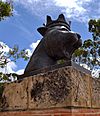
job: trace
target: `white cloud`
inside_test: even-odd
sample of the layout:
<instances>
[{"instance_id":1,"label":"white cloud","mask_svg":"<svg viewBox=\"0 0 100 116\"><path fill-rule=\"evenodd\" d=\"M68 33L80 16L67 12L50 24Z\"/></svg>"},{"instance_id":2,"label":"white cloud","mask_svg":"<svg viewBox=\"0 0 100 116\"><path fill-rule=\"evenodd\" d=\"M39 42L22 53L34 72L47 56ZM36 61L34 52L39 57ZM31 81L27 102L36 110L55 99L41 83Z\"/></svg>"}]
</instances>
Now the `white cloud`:
<instances>
[{"instance_id":1,"label":"white cloud","mask_svg":"<svg viewBox=\"0 0 100 116\"><path fill-rule=\"evenodd\" d=\"M1 68L0 66L0 72L6 73L10 74L8 73L15 73L14 69L17 67L15 63L13 62L9 62L5 68Z\"/></svg>"},{"instance_id":2,"label":"white cloud","mask_svg":"<svg viewBox=\"0 0 100 116\"><path fill-rule=\"evenodd\" d=\"M88 6L90 3L91 5L92 0L70 0L72 1L66 0L55 0L56 2L56 6L61 7L63 7L62 12L67 16L65 17L69 18L79 21L84 22L88 21L89 17L90 17L90 13L88 7L86 7L85 4Z\"/></svg>"},{"instance_id":3,"label":"white cloud","mask_svg":"<svg viewBox=\"0 0 100 116\"><path fill-rule=\"evenodd\" d=\"M77 3L76 4L77 0L70 0L72 1L66 0L55 0L57 6L65 7L72 8L76 7L78 9L79 8L80 9Z\"/></svg>"},{"instance_id":4,"label":"white cloud","mask_svg":"<svg viewBox=\"0 0 100 116\"><path fill-rule=\"evenodd\" d=\"M1 51L8 52L9 52L9 48L10 49L5 43L1 42L0 43L0 51L3 52Z\"/></svg>"},{"instance_id":5,"label":"white cloud","mask_svg":"<svg viewBox=\"0 0 100 116\"><path fill-rule=\"evenodd\" d=\"M70 0L16 0L14 1L18 4L21 4L23 6L29 11L33 14L44 18L47 14L49 15L57 13L63 13L65 14L67 18L71 18L71 20L73 19L75 20L84 22L91 18L95 18L99 16L100 16L100 9L99 11L100 5L100 1L98 0L72 0L68 1Z\"/></svg>"},{"instance_id":6,"label":"white cloud","mask_svg":"<svg viewBox=\"0 0 100 116\"><path fill-rule=\"evenodd\" d=\"M24 69L19 69L21 70L16 71L16 74L20 75L24 73Z\"/></svg>"},{"instance_id":7,"label":"white cloud","mask_svg":"<svg viewBox=\"0 0 100 116\"><path fill-rule=\"evenodd\" d=\"M90 67L86 64L81 64L79 65L85 68L85 69L90 70Z\"/></svg>"},{"instance_id":8,"label":"white cloud","mask_svg":"<svg viewBox=\"0 0 100 116\"><path fill-rule=\"evenodd\" d=\"M100 69L99 66L96 70L96 68L93 69L91 74L92 74L93 77L98 78L99 78L100 74Z\"/></svg>"},{"instance_id":9,"label":"white cloud","mask_svg":"<svg viewBox=\"0 0 100 116\"><path fill-rule=\"evenodd\" d=\"M30 49L31 47L33 52L39 43L40 41L40 40L37 40L34 44L34 42L30 45Z\"/></svg>"},{"instance_id":10,"label":"white cloud","mask_svg":"<svg viewBox=\"0 0 100 116\"><path fill-rule=\"evenodd\" d=\"M6 0L2 0L0 1L6 2Z\"/></svg>"},{"instance_id":11,"label":"white cloud","mask_svg":"<svg viewBox=\"0 0 100 116\"><path fill-rule=\"evenodd\" d=\"M36 40L38 41L34 42L30 45L30 49L26 49L27 52L28 50L28 56L30 57L37 46L39 44L40 40Z\"/></svg>"},{"instance_id":12,"label":"white cloud","mask_svg":"<svg viewBox=\"0 0 100 116\"><path fill-rule=\"evenodd\" d=\"M95 65L91 72L91 76L95 78L99 78L100 74L100 67L98 66L95 67ZM79 65L85 68L85 69L90 70L90 67L86 64L81 64Z\"/></svg>"},{"instance_id":13,"label":"white cloud","mask_svg":"<svg viewBox=\"0 0 100 116\"><path fill-rule=\"evenodd\" d=\"M90 18L100 18L100 1L98 0L15 0L12 2L14 2L23 6L30 12L28 13L33 13L31 14L36 15L40 17L45 18L46 15L49 15L64 13L66 17L72 19L70 20L75 20L83 22L87 22ZM19 15L21 13L17 12L17 9L13 9L15 10L14 13L15 15ZM2 0L4 1L6 0Z\"/></svg>"},{"instance_id":14,"label":"white cloud","mask_svg":"<svg viewBox=\"0 0 100 116\"><path fill-rule=\"evenodd\" d=\"M28 56L30 57L37 46L39 44L40 40L36 40L38 41L32 43L29 47L30 47L30 49L26 49L27 52L28 50ZM21 70L16 71L16 74L20 75L24 73L24 69L19 69Z\"/></svg>"},{"instance_id":15,"label":"white cloud","mask_svg":"<svg viewBox=\"0 0 100 116\"><path fill-rule=\"evenodd\" d=\"M17 16L21 16L20 15L17 10L13 9L13 15Z\"/></svg>"},{"instance_id":16,"label":"white cloud","mask_svg":"<svg viewBox=\"0 0 100 116\"><path fill-rule=\"evenodd\" d=\"M29 58L32 54L32 51L34 50L31 49L26 49L26 53L27 51L28 53Z\"/></svg>"},{"instance_id":17,"label":"white cloud","mask_svg":"<svg viewBox=\"0 0 100 116\"><path fill-rule=\"evenodd\" d=\"M7 61L10 62L6 64L8 65L4 68L1 68L0 66L0 72L7 73L14 73L14 69L18 66L13 62L11 62L11 61L8 57ZM5 43L1 42L0 43L0 52L4 51L3 52L3 53L4 54L0 55L0 61L1 59L1 58L3 55L8 53L10 49Z\"/></svg>"},{"instance_id":18,"label":"white cloud","mask_svg":"<svg viewBox=\"0 0 100 116\"><path fill-rule=\"evenodd\" d=\"M7 59L9 62L5 68L1 68L0 66L0 72L7 73L9 74L10 73L23 74L24 73L24 69L21 69L15 72L16 67L17 69L17 64L16 66L15 62L11 62L11 60L9 59ZM39 44L40 40L38 40L30 45L30 49L25 50L28 51L28 56L31 56L37 45ZM8 53L10 48L4 43L2 42L0 42L0 45L4 46L2 47L4 48L0 47L0 51L5 51L3 52Z\"/></svg>"},{"instance_id":19,"label":"white cloud","mask_svg":"<svg viewBox=\"0 0 100 116\"><path fill-rule=\"evenodd\" d=\"M13 62L9 62L7 65L7 69L8 73L14 73L15 71L13 70L17 68L17 65Z\"/></svg>"}]
</instances>

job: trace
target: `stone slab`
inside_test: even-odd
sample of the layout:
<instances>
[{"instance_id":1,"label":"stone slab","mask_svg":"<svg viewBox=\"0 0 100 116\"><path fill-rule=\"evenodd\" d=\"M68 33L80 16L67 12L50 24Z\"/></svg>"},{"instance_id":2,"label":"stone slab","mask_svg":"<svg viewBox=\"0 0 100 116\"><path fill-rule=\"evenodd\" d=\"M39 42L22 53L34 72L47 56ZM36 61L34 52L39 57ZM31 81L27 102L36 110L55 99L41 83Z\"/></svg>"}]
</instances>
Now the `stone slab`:
<instances>
[{"instance_id":1,"label":"stone slab","mask_svg":"<svg viewBox=\"0 0 100 116\"><path fill-rule=\"evenodd\" d=\"M69 107L73 106L84 107L91 107L91 99L89 82L90 80L90 76L75 69L75 68L68 66L69 67L60 68L56 70L50 71L46 73L37 75L29 79L29 85L30 85L28 89L29 97L29 109L41 109L45 108L60 107Z\"/></svg>"},{"instance_id":2,"label":"stone slab","mask_svg":"<svg viewBox=\"0 0 100 116\"><path fill-rule=\"evenodd\" d=\"M19 110L19 109L23 110L27 109L27 93L28 81L29 80L25 79L22 81L18 81L10 83L4 85L4 91L2 97L2 109L5 110Z\"/></svg>"},{"instance_id":3,"label":"stone slab","mask_svg":"<svg viewBox=\"0 0 100 116\"><path fill-rule=\"evenodd\" d=\"M0 109L4 111L7 110L9 111L10 110L14 111L19 110L29 110L44 109L59 108L63 107L68 108L74 107L87 108L100 108L100 81L96 79L93 79L91 76L76 69L71 66L67 66L60 68L43 73L38 74L33 76L31 76L22 80L21 80L7 84L5 84L3 93L1 102L2 101Z\"/></svg>"},{"instance_id":4,"label":"stone slab","mask_svg":"<svg viewBox=\"0 0 100 116\"><path fill-rule=\"evenodd\" d=\"M91 96L92 108L100 108L100 78L95 79L97 78L91 78Z\"/></svg>"}]
</instances>

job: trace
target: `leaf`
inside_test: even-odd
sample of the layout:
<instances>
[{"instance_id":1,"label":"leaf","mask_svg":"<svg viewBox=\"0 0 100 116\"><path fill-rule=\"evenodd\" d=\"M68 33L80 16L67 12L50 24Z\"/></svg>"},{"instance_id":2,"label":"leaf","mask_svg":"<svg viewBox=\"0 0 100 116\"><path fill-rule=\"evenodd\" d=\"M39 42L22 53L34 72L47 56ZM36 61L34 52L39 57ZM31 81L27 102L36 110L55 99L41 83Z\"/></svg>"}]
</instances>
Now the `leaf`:
<instances>
[{"instance_id":1,"label":"leaf","mask_svg":"<svg viewBox=\"0 0 100 116\"><path fill-rule=\"evenodd\" d=\"M83 44L83 47L86 48L93 46L93 41L90 39L86 40L85 40Z\"/></svg>"},{"instance_id":2,"label":"leaf","mask_svg":"<svg viewBox=\"0 0 100 116\"><path fill-rule=\"evenodd\" d=\"M100 57L100 47L98 50L98 54Z\"/></svg>"},{"instance_id":3,"label":"leaf","mask_svg":"<svg viewBox=\"0 0 100 116\"><path fill-rule=\"evenodd\" d=\"M78 48L80 49L75 50L74 54L75 56L76 57L81 56L83 54L84 50L83 48Z\"/></svg>"},{"instance_id":4,"label":"leaf","mask_svg":"<svg viewBox=\"0 0 100 116\"><path fill-rule=\"evenodd\" d=\"M12 9L13 9L10 3L0 1L0 21L5 19L5 17L9 17L12 16Z\"/></svg>"},{"instance_id":5,"label":"leaf","mask_svg":"<svg viewBox=\"0 0 100 116\"><path fill-rule=\"evenodd\" d=\"M3 80L9 80L7 75L5 74L3 74Z\"/></svg>"},{"instance_id":6,"label":"leaf","mask_svg":"<svg viewBox=\"0 0 100 116\"><path fill-rule=\"evenodd\" d=\"M84 50L82 55L83 57L87 57L88 55L88 51L86 51Z\"/></svg>"}]
</instances>

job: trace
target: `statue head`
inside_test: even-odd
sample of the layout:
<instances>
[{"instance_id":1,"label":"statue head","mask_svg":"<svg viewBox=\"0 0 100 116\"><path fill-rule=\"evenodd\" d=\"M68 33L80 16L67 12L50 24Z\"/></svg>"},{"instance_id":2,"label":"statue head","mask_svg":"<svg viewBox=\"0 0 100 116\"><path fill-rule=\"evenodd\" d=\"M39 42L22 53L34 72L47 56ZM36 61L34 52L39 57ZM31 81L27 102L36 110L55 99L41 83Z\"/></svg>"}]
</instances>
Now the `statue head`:
<instances>
[{"instance_id":1,"label":"statue head","mask_svg":"<svg viewBox=\"0 0 100 116\"><path fill-rule=\"evenodd\" d=\"M70 27L71 21L66 21L64 15L62 14L60 14L58 18L56 20L52 20L50 16L47 15L47 20L45 25L44 23L44 27L40 27L37 29L39 33L43 36L44 36L47 30L53 27L58 26L62 26L67 27L65 28L69 31L71 31Z\"/></svg>"},{"instance_id":2,"label":"statue head","mask_svg":"<svg viewBox=\"0 0 100 116\"><path fill-rule=\"evenodd\" d=\"M39 33L43 36L45 41L44 42L44 47L47 54L54 59L58 59L58 60L62 58L65 58L71 60L71 57L74 51L82 45L81 37L78 33L72 32L70 28L71 22L72 21L66 21L64 15L62 14L60 14L56 20L52 20L50 16L47 16L47 20L45 25L43 26L45 27L41 27L37 29Z\"/></svg>"}]
</instances>

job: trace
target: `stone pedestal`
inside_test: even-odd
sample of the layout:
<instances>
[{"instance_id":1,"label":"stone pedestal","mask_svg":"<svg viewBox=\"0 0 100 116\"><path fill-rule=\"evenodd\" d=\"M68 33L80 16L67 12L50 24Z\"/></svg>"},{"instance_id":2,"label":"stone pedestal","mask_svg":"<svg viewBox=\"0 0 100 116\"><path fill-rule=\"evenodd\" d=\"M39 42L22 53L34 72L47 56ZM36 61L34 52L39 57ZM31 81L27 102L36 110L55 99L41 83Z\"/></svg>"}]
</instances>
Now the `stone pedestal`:
<instances>
[{"instance_id":1,"label":"stone pedestal","mask_svg":"<svg viewBox=\"0 0 100 116\"><path fill-rule=\"evenodd\" d=\"M45 115L47 112L47 115L45 116L49 116L48 113L49 111L50 116L66 116L68 115L62 115L68 113L70 114L68 116L83 116L83 114L88 113L94 113L92 112L99 114L95 116L100 116L100 83L100 79L93 79L91 76L79 71L71 66L68 66L61 68L50 71L29 77L19 81L14 82L7 84L4 85L4 90L2 96L2 102L0 107L1 111L0 116L8 116L7 113L9 111L9 116L13 116L14 112L17 116L19 116L19 113L24 113L28 114L23 116L30 116L33 111L33 116L35 116L36 111L38 115L39 116L40 116L43 111ZM81 115L72 115L73 111L75 113L79 113L83 112L84 113ZM56 115L55 114L56 111Z\"/></svg>"}]
</instances>

